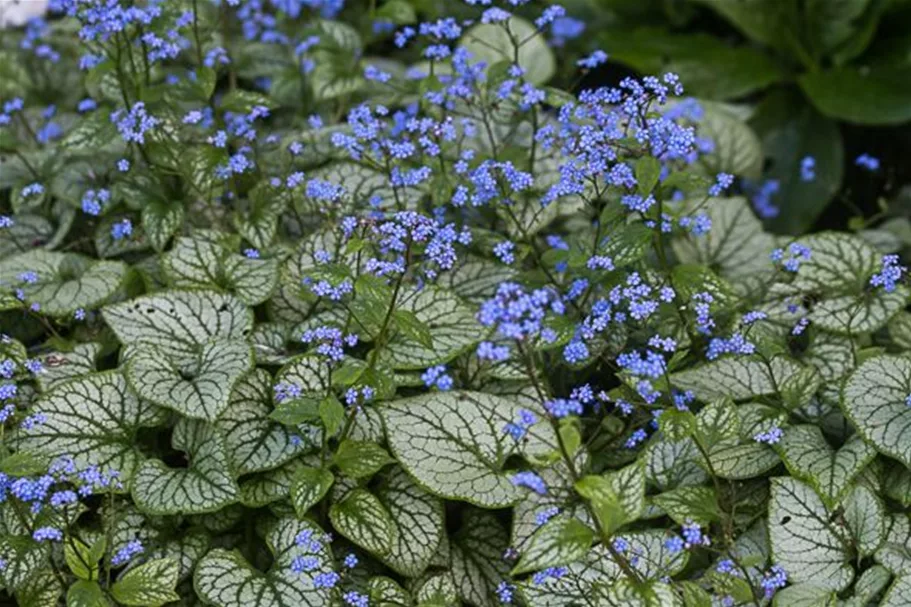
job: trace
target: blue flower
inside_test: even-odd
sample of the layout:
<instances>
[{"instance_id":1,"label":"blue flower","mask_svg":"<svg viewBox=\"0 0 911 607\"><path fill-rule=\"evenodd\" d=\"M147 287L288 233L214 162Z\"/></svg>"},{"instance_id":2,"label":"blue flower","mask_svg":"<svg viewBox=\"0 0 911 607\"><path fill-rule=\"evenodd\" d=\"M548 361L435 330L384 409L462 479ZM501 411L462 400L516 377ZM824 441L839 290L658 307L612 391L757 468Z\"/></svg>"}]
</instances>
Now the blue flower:
<instances>
[{"instance_id":1,"label":"blue flower","mask_svg":"<svg viewBox=\"0 0 911 607\"><path fill-rule=\"evenodd\" d=\"M529 471L523 471L513 475L511 479L512 484L518 487L524 487L529 489L540 495L543 495L547 493L547 487L543 480L536 473Z\"/></svg>"},{"instance_id":2,"label":"blue flower","mask_svg":"<svg viewBox=\"0 0 911 607\"><path fill-rule=\"evenodd\" d=\"M880 167L880 160L866 153L863 153L856 158L855 163L858 166L872 172L877 171Z\"/></svg>"}]
</instances>

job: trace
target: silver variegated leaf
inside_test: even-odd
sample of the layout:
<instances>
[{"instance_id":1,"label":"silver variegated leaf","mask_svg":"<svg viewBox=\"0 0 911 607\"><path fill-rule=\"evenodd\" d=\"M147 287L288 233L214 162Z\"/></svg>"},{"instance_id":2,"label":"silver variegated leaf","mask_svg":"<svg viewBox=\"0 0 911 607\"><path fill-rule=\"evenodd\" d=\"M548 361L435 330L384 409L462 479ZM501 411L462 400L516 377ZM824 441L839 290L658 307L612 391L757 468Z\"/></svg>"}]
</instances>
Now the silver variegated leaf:
<instances>
[{"instance_id":1,"label":"silver variegated leaf","mask_svg":"<svg viewBox=\"0 0 911 607\"><path fill-rule=\"evenodd\" d=\"M272 392L271 378L265 370L257 369L243 377L234 387L227 406L216 422L216 427L223 434L234 472L239 475L276 468L298 455L308 451L313 445L293 433L286 426L270 421L267 415L271 412Z\"/></svg>"},{"instance_id":2,"label":"silver variegated leaf","mask_svg":"<svg viewBox=\"0 0 911 607\"><path fill-rule=\"evenodd\" d=\"M106 307L104 311L104 319L122 343L133 347L144 346L153 346L176 362L193 361L202 345L215 340L244 340L252 330L253 318L251 310L235 297L211 291L201 290L197 291L166 291Z\"/></svg>"},{"instance_id":3,"label":"silver variegated leaf","mask_svg":"<svg viewBox=\"0 0 911 607\"><path fill-rule=\"evenodd\" d=\"M202 345L195 361L174 362L164 353L155 348L142 348L131 357L126 368L127 377L132 387L140 397L161 406L177 411L186 417L214 422L228 406L232 390L239 380L253 365L252 349L246 343L235 341L218 341Z\"/></svg>"},{"instance_id":4,"label":"silver variegated leaf","mask_svg":"<svg viewBox=\"0 0 911 607\"><path fill-rule=\"evenodd\" d=\"M809 483L817 492L827 507L833 508L850 487L853 480L873 458L876 452L857 435L853 435L842 447L836 450L829 445L818 427L811 425L798 425L789 427L778 444L778 452L792 476Z\"/></svg>"},{"instance_id":5,"label":"silver variegated leaf","mask_svg":"<svg viewBox=\"0 0 911 607\"><path fill-rule=\"evenodd\" d=\"M671 375L672 383L682 389L694 391L699 398L707 399L728 398L740 400L776 393L776 388L802 369L802 365L788 358L780 356L771 360L768 365L756 356L729 356Z\"/></svg>"},{"instance_id":6,"label":"silver variegated leaf","mask_svg":"<svg viewBox=\"0 0 911 607\"><path fill-rule=\"evenodd\" d=\"M239 490L230 469L230 461L225 448L224 440L212 426L200 421L182 419L176 424L172 438L172 446L177 450L185 452L189 455L190 466L186 468L170 468L162 461L155 459L146 460L137 471L132 493L133 499L139 509L150 514L198 514L216 511L237 501Z\"/></svg>"},{"instance_id":7,"label":"silver variegated leaf","mask_svg":"<svg viewBox=\"0 0 911 607\"><path fill-rule=\"evenodd\" d=\"M425 488L443 497L463 500L485 507L504 507L512 504L523 495L523 491L514 486L504 468L507 458L515 449L515 442L503 432L503 427L515 418L520 407L513 400L481 393L467 392L440 392L386 403L380 408L385 424L390 447L399 462ZM522 446L526 453L546 453L555 445L550 428L538 423L529 433L529 441Z\"/></svg>"},{"instance_id":8,"label":"silver variegated leaf","mask_svg":"<svg viewBox=\"0 0 911 607\"><path fill-rule=\"evenodd\" d=\"M481 329L472 310L450 291L433 287L427 287L405 295L399 308L413 313L429 330L433 338L431 349L406 338L400 331L381 352L381 359L396 369L421 369L448 361L465 351L480 339Z\"/></svg>"},{"instance_id":9,"label":"silver variegated leaf","mask_svg":"<svg viewBox=\"0 0 911 607\"><path fill-rule=\"evenodd\" d=\"M78 308L90 310L104 303L119 289L127 270L126 264L118 261L95 261L81 255L39 250L33 250L0 262L0 284L22 289L26 302L39 304L42 312L54 316L71 316ZM22 280L23 274L29 272L34 273L35 280Z\"/></svg>"},{"instance_id":10,"label":"silver variegated leaf","mask_svg":"<svg viewBox=\"0 0 911 607\"><path fill-rule=\"evenodd\" d=\"M95 372L95 360L102 348L101 344L93 342L77 343L71 352L52 352L41 356L40 360L43 365L43 370L35 377L44 392L65 381Z\"/></svg>"},{"instance_id":11,"label":"silver variegated leaf","mask_svg":"<svg viewBox=\"0 0 911 607\"><path fill-rule=\"evenodd\" d=\"M397 540L399 531L385 505L374 495L365 489L356 488L348 493L340 502L333 504L329 511L329 516L334 528L354 543L377 555L389 554Z\"/></svg>"},{"instance_id":12,"label":"silver variegated leaf","mask_svg":"<svg viewBox=\"0 0 911 607\"><path fill-rule=\"evenodd\" d=\"M769 504L769 533L774 561L788 571L789 579L796 583L808 583L838 591L845 589L854 578L843 530L835 530L830 513L810 486L790 477L772 478L771 500Z\"/></svg>"},{"instance_id":13,"label":"silver variegated leaf","mask_svg":"<svg viewBox=\"0 0 911 607\"><path fill-rule=\"evenodd\" d=\"M331 604L331 590L314 588L313 579L320 571L297 573L291 570L291 564L295 558L311 556L326 564L332 558L328 548L323 543L318 550L312 552L310 545L298 546L294 541L301 532L310 532L316 537L321 537L323 531L311 522L286 518L278 521L267 534L267 544L275 560L266 574L256 570L239 552L220 549L211 550L199 563L194 574L194 588L201 599L207 604L217 607L327 607Z\"/></svg>"},{"instance_id":14,"label":"silver variegated leaf","mask_svg":"<svg viewBox=\"0 0 911 607\"><path fill-rule=\"evenodd\" d=\"M864 362L849 376L842 389L842 409L861 435L882 453L897 459L911 468L911 407L906 403L911 394L911 359L895 356L878 356Z\"/></svg>"},{"instance_id":15,"label":"silver variegated leaf","mask_svg":"<svg viewBox=\"0 0 911 607\"><path fill-rule=\"evenodd\" d=\"M861 556L867 556L873 554L885 539L885 511L883 503L873 491L864 485L859 485L844 499L844 519L850 531L857 550Z\"/></svg>"},{"instance_id":16,"label":"silver variegated leaf","mask_svg":"<svg viewBox=\"0 0 911 607\"><path fill-rule=\"evenodd\" d=\"M33 451L51 456L71 455L80 468L93 465L105 470L112 469L119 471L124 482L128 487L136 467L144 459L135 440L137 430L142 427L158 425L165 420L164 411L148 402L141 401L129 388L123 375L115 371L87 375L58 385L35 403L34 410L46 415L46 422L21 429L19 446L22 450Z\"/></svg>"},{"instance_id":17,"label":"silver variegated leaf","mask_svg":"<svg viewBox=\"0 0 911 607\"><path fill-rule=\"evenodd\" d=\"M396 467L385 473L376 494L380 501L386 508L397 531L394 535L390 551L380 557L388 566L403 575L415 577L421 574L426 569L438 547L442 536L445 532L443 502L437 497L428 493L419 486L400 468Z\"/></svg>"},{"instance_id":18,"label":"silver variegated leaf","mask_svg":"<svg viewBox=\"0 0 911 607\"><path fill-rule=\"evenodd\" d=\"M502 557L509 543L507 532L493 514L478 510L472 509L464 512L462 526L453 536L450 551L450 565L459 595L463 601L481 607L493 607L499 604L495 591L500 582L507 579L509 567Z\"/></svg>"}]
</instances>

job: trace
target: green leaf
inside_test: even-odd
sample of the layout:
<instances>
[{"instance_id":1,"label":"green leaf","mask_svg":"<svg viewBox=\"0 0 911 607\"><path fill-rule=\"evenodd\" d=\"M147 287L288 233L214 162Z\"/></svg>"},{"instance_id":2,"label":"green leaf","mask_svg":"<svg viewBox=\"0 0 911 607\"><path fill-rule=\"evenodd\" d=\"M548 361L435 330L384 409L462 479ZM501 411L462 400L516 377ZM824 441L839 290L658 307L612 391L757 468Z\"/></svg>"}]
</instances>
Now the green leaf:
<instances>
[{"instance_id":1,"label":"green leaf","mask_svg":"<svg viewBox=\"0 0 911 607\"><path fill-rule=\"evenodd\" d=\"M158 607L166 603L180 600L180 596L175 591L178 573L178 562L173 559L155 559L146 562L124 573L111 587L111 593L118 602L124 605L142 607Z\"/></svg>"},{"instance_id":2,"label":"green leaf","mask_svg":"<svg viewBox=\"0 0 911 607\"><path fill-rule=\"evenodd\" d=\"M655 496L651 499L666 512L677 524L682 525L692 521L702 525L707 525L713 521L720 519L721 514L714 489L708 487L694 486L687 486L674 489Z\"/></svg>"},{"instance_id":3,"label":"green leaf","mask_svg":"<svg viewBox=\"0 0 911 607\"><path fill-rule=\"evenodd\" d=\"M473 62L482 61L491 66L501 61L509 61L517 64L523 69L526 80L535 85L545 84L556 73L556 60L543 35L530 23L519 17L514 16L503 24L479 24L466 31L459 43L471 53ZM518 61L514 61L517 45L518 47Z\"/></svg>"},{"instance_id":4,"label":"green leaf","mask_svg":"<svg viewBox=\"0 0 911 607\"><path fill-rule=\"evenodd\" d=\"M214 422L228 406L231 392L239 380L254 365L250 345L241 342L219 341L204 345L200 350L197 360L190 364L179 365L174 363L163 353L154 348L142 348L129 361L126 370L130 384L139 396L161 406L175 410L188 417Z\"/></svg>"},{"instance_id":5,"label":"green leaf","mask_svg":"<svg viewBox=\"0 0 911 607\"><path fill-rule=\"evenodd\" d=\"M20 451L6 456L0 462L0 472L13 477L36 476L47 470L48 461L45 457L25 451Z\"/></svg>"},{"instance_id":6,"label":"green leaf","mask_svg":"<svg viewBox=\"0 0 911 607\"><path fill-rule=\"evenodd\" d=\"M326 433L331 436L335 434L342 426L346 415L344 407L335 396L331 395L320 401L319 408L319 415Z\"/></svg>"},{"instance_id":7,"label":"green leaf","mask_svg":"<svg viewBox=\"0 0 911 607\"><path fill-rule=\"evenodd\" d=\"M798 79L798 83L817 109L823 114L836 119L866 125L896 125L911 120L911 67L889 67L865 66L861 68L852 66L804 73Z\"/></svg>"},{"instance_id":8,"label":"green leaf","mask_svg":"<svg viewBox=\"0 0 911 607\"><path fill-rule=\"evenodd\" d=\"M374 554L385 555L389 553L397 535L397 530L387 509L378 498L365 489L354 489L340 502L332 506L329 511L329 516L334 528L351 541Z\"/></svg>"},{"instance_id":9,"label":"green leaf","mask_svg":"<svg viewBox=\"0 0 911 607\"><path fill-rule=\"evenodd\" d=\"M296 472L290 488L290 499L298 517L303 519L311 508L323 499L335 481L333 474L328 470L308 467L302 467Z\"/></svg>"},{"instance_id":10,"label":"green leaf","mask_svg":"<svg viewBox=\"0 0 911 607\"><path fill-rule=\"evenodd\" d=\"M376 11L376 17L382 20L389 21L398 25L402 25L414 23L417 19L414 7L406 0L388 0Z\"/></svg>"},{"instance_id":11,"label":"green leaf","mask_svg":"<svg viewBox=\"0 0 911 607\"><path fill-rule=\"evenodd\" d=\"M527 546L523 551L520 561L513 570L511 575L516 575L542 569L568 564L580 559L586 555L591 546L594 534L588 527L576 519L563 516L558 516L546 521L530 539Z\"/></svg>"},{"instance_id":12,"label":"green leaf","mask_svg":"<svg viewBox=\"0 0 911 607\"><path fill-rule=\"evenodd\" d=\"M655 187L659 180L661 169L661 163L655 158L651 156L644 156L637 161L635 165L635 175L637 183L637 188L640 194L645 195L649 194Z\"/></svg>"},{"instance_id":13,"label":"green leaf","mask_svg":"<svg viewBox=\"0 0 911 607\"><path fill-rule=\"evenodd\" d=\"M769 225L780 233L803 234L810 228L840 188L843 176L844 153L841 135L835 122L823 116L793 91L773 91L762 100L750 122L762 141L764 155L771 161L767 171L767 176L778 181L780 189L773 199L780 211L779 215L769 221ZM807 156L815 159L815 179L808 181L800 179L799 163Z\"/></svg>"},{"instance_id":14,"label":"green leaf","mask_svg":"<svg viewBox=\"0 0 911 607\"><path fill-rule=\"evenodd\" d=\"M70 316L79 308L90 310L107 301L119 288L124 278L127 268L124 263L116 261L95 261L80 255L40 250L32 250L0 262L0 284L15 285L22 289L26 302L39 304L43 313L55 316ZM38 281L26 283L19 278L24 272L35 272Z\"/></svg>"},{"instance_id":15,"label":"green leaf","mask_svg":"<svg viewBox=\"0 0 911 607\"><path fill-rule=\"evenodd\" d=\"M382 474L382 481L376 491L376 496L388 512L395 530L389 552L381 556L382 561L400 574L413 577L421 574L429 565L445 534L443 501L421 489L401 468L397 467Z\"/></svg>"},{"instance_id":16,"label":"green leaf","mask_svg":"<svg viewBox=\"0 0 911 607\"><path fill-rule=\"evenodd\" d=\"M242 378L234 387L227 407L216 422L216 426L224 437L234 472L239 475L276 468L310 448L312 444L291 430L268 419L272 390L271 378L267 372L261 369L257 369Z\"/></svg>"},{"instance_id":17,"label":"green leaf","mask_svg":"<svg viewBox=\"0 0 911 607\"><path fill-rule=\"evenodd\" d=\"M788 572L790 580L795 583L805 582L838 591L842 590L850 584L854 576L853 568L849 564L850 555L846 551L843 538L834 531L830 520L830 514L811 487L795 479L781 477L772 479L771 496L769 507L769 534L774 560Z\"/></svg>"},{"instance_id":18,"label":"green leaf","mask_svg":"<svg viewBox=\"0 0 911 607\"><path fill-rule=\"evenodd\" d=\"M878 356L864 362L850 375L843 387L841 398L842 409L863 438L884 454L896 458L911 468L911 442L908 438L911 427L911 409L905 402L911 392L911 362L908 358L891 356Z\"/></svg>"},{"instance_id":19,"label":"green leaf","mask_svg":"<svg viewBox=\"0 0 911 607\"><path fill-rule=\"evenodd\" d=\"M321 562L328 562L331 558L328 547L322 543L317 551L311 551L309 544L303 547L296 545L295 538L302 532L307 531L320 538L324 532L310 521L298 521L291 518L283 518L273 525L266 536L266 543L274 558L271 568L265 574L253 568L239 552L220 549L212 550L201 560L194 573L194 588L198 596L207 604L219 607L326 607L330 605L331 590L314 588L313 578L320 571L297 573L291 570L291 563L298 557L314 556Z\"/></svg>"},{"instance_id":20,"label":"green leaf","mask_svg":"<svg viewBox=\"0 0 911 607\"><path fill-rule=\"evenodd\" d=\"M66 596L66 603L67 607L106 607L110 604L105 597L101 587L96 581L78 580L69 587Z\"/></svg>"},{"instance_id":21,"label":"green leaf","mask_svg":"<svg viewBox=\"0 0 911 607\"><path fill-rule=\"evenodd\" d=\"M795 47L800 48L797 25L801 23L796 5L792 3L764 0L692 0L710 7L726 19L747 37L766 46L794 53Z\"/></svg>"},{"instance_id":22,"label":"green leaf","mask_svg":"<svg viewBox=\"0 0 911 607\"><path fill-rule=\"evenodd\" d=\"M379 408L386 427L390 449L396 458L421 485L435 494L451 499L460 499L485 507L506 507L519 499L523 492L514 486L504 468L508 454L514 449L512 440L501 429L517 416L520 405L512 400L487 394L470 392L439 392L386 403ZM529 441L521 446L527 454L544 454L551 450L554 443L550 429L539 424L529 435Z\"/></svg>"},{"instance_id":23,"label":"green leaf","mask_svg":"<svg viewBox=\"0 0 911 607\"><path fill-rule=\"evenodd\" d=\"M106 544L106 537L102 535L89 546L77 537L67 537L64 543L64 554L67 565L72 573L81 580L97 580L99 572L99 562L104 555Z\"/></svg>"},{"instance_id":24,"label":"green leaf","mask_svg":"<svg viewBox=\"0 0 911 607\"><path fill-rule=\"evenodd\" d=\"M426 287L413 294L400 305L400 310L413 314L426 328L432 336L432 344L429 348L408 338L401 333L397 334L381 352L381 359L396 369L424 369L431 366L447 362L467 350L481 338L481 329L472 310L463 303L451 291L433 287Z\"/></svg>"},{"instance_id":25,"label":"green leaf","mask_svg":"<svg viewBox=\"0 0 911 607\"><path fill-rule=\"evenodd\" d=\"M433 349L433 339L430 331L426 324L421 321L414 313L406 310L396 310L394 314L396 325L405 336L415 342L427 349Z\"/></svg>"},{"instance_id":26,"label":"green leaf","mask_svg":"<svg viewBox=\"0 0 911 607\"><path fill-rule=\"evenodd\" d=\"M786 73L769 54L748 46L732 46L716 36L704 34L676 34L654 27L641 27L632 31L622 28L611 28L604 35L604 48L610 49L611 58L629 66L646 75L672 72L679 75L688 93L700 98L721 100L737 98L764 88L783 79Z\"/></svg>"},{"instance_id":27,"label":"green leaf","mask_svg":"<svg viewBox=\"0 0 911 607\"><path fill-rule=\"evenodd\" d=\"M121 342L133 347L152 346L175 362L184 363L196 360L200 347L211 341L224 340L244 340L252 329L252 312L239 300L232 296L210 291L166 291L106 307L103 314L105 320Z\"/></svg>"},{"instance_id":28,"label":"green leaf","mask_svg":"<svg viewBox=\"0 0 911 607\"><path fill-rule=\"evenodd\" d=\"M273 411L269 413L268 417L273 420L287 426L296 427L307 422L317 421L320 420L320 404L323 399L319 399L314 397L303 397L280 402Z\"/></svg>"},{"instance_id":29,"label":"green leaf","mask_svg":"<svg viewBox=\"0 0 911 607\"><path fill-rule=\"evenodd\" d=\"M875 456L876 451L868 445L856 434L849 438L842 447L836 450L830 447L819 428L811 425L796 425L788 428L778 445L779 453L791 475L811 485L827 507L834 508L851 485L853 480Z\"/></svg>"},{"instance_id":30,"label":"green leaf","mask_svg":"<svg viewBox=\"0 0 911 607\"><path fill-rule=\"evenodd\" d=\"M371 476L385 466L394 461L382 447L375 443L347 439L339 445L333 459L335 464L345 476L357 479Z\"/></svg>"},{"instance_id":31,"label":"green leaf","mask_svg":"<svg viewBox=\"0 0 911 607\"><path fill-rule=\"evenodd\" d=\"M132 494L134 502L143 511L150 514L192 514L213 512L237 501L239 490L231 473L229 460L222 437L210 426L204 422L181 419L175 427L172 438L173 449L189 453L190 466L186 468L171 468L159 459L145 460L137 472Z\"/></svg>"},{"instance_id":32,"label":"green leaf","mask_svg":"<svg viewBox=\"0 0 911 607\"><path fill-rule=\"evenodd\" d=\"M129 389L123 376L115 371L87 375L59 385L37 401L34 406L46 416L45 422L20 431L20 448L54 457L64 454L70 455L81 469L92 464L104 470L111 469L119 471L125 485L129 487L135 468L144 458L134 437L140 427L157 425L163 421L162 411L150 403L142 401Z\"/></svg>"}]
</instances>

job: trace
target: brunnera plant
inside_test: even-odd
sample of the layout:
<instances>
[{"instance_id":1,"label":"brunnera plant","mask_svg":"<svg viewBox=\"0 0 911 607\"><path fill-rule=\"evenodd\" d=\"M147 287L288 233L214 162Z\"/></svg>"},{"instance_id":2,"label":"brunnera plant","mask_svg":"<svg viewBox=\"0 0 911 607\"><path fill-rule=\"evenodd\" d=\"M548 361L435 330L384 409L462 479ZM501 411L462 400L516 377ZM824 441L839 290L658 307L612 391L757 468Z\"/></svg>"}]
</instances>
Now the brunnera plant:
<instances>
[{"instance_id":1,"label":"brunnera plant","mask_svg":"<svg viewBox=\"0 0 911 607\"><path fill-rule=\"evenodd\" d=\"M7 600L25 606L206 604L220 607L474 605L906 605L911 599L911 296L902 262L881 238L833 232L786 239L767 233L738 189L738 177L761 163L754 137L734 109L683 97L683 85L673 73L577 93L546 86L558 71L591 71L608 59L603 51L575 59L548 44L565 12L558 5L474 0L458 10L473 16L420 22L412 3L270 0L178 1L54 0L51 17L4 34L1 53L0 346L0 579Z\"/></svg>"}]
</instances>

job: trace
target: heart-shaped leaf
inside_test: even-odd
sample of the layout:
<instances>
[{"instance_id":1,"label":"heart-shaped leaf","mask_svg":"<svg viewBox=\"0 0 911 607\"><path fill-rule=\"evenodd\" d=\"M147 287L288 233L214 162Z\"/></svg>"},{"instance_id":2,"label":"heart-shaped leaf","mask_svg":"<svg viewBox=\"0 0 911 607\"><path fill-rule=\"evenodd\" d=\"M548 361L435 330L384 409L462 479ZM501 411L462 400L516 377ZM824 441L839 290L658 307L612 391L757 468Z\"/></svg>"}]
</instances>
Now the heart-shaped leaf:
<instances>
[{"instance_id":1,"label":"heart-shaped leaf","mask_svg":"<svg viewBox=\"0 0 911 607\"><path fill-rule=\"evenodd\" d=\"M324 543L314 552L309 542L300 547L295 541L300 533L307 532L321 538L323 531L310 521L298 521L292 518L285 518L278 521L267 534L266 542L275 560L266 574L257 570L238 552L219 548L211 551L200 561L194 574L194 588L203 601L216 607L328 607L331 603L331 590L318 588L313 585L313 579L320 571L297 573L291 570L291 563L298 557L315 557L320 563L327 564L331 558L328 548Z\"/></svg>"},{"instance_id":2,"label":"heart-shaped leaf","mask_svg":"<svg viewBox=\"0 0 911 607\"><path fill-rule=\"evenodd\" d=\"M213 427L203 422L181 419L175 427L172 438L172 444L175 449L189 454L189 468L170 468L162 461L153 459L145 461L137 472L132 494L134 502L143 511L150 514L192 514L213 512L237 501L240 492L230 471L230 463L223 440Z\"/></svg>"},{"instance_id":3,"label":"heart-shaped leaf","mask_svg":"<svg viewBox=\"0 0 911 607\"><path fill-rule=\"evenodd\" d=\"M79 255L40 250L34 250L0 262L0 284L14 286L21 289L27 302L39 304L42 312L55 316L70 316L78 309L90 310L103 303L115 293L120 286L126 273L127 266L120 261L95 261Z\"/></svg>"},{"instance_id":4,"label":"heart-shaped leaf","mask_svg":"<svg viewBox=\"0 0 911 607\"><path fill-rule=\"evenodd\" d=\"M236 383L253 365L252 350L246 343L233 341L216 341L202 346L195 361L183 364L175 363L164 353L155 348L143 348L134 354L127 365L126 373L131 385L139 396L161 406L175 410L190 418L215 421L228 406L231 393Z\"/></svg>"},{"instance_id":5,"label":"heart-shaped leaf","mask_svg":"<svg viewBox=\"0 0 911 607\"><path fill-rule=\"evenodd\" d=\"M396 458L421 485L440 496L468 501L484 507L503 507L513 504L524 492L512 484L509 474L504 470L507 458L515 448L515 443L502 429L518 415L519 404L511 399L473 392L446 392L425 395L386 403L380 409L387 429L389 444ZM545 453L555 444L550 427L538 424L523 447L526 453Z\"/></svg>"},{"instance_id":6,"label":"heart-shaped leaf","mask_svg":"<svg viewBox=\"0 0 911 607\"><path fill-rule=\"evenodd\" d=\"M148 402L140 400L129 388L122 374L114 372L92 374L60 384L36 402L33 408L46 416L45 422L21 430L20 448L52 456L70 455L80 467L91 465L119 471L124 482L128 487L136 467L144 459L135 440L137 430L144 426L153 426L165 421L164 411Z\"/></svg>"},{"instance_id":7,"label":"heart-shaped leaf","mask_svg":"<svg viewBox=\"0 0 911 607\"><path fill-rule=\"evenodd\" d=\"M849 377L842 390L842 408L860 434L882 453L899 460L911 468L911 408L906 404L911 392L911 361L905 357L879 356L863 362Z\"/></svg>"},{"instance_id":8,"label":"heart-shaped leaf","mask_svg":"<svg viewBox=\"0 0 911 607\"><path fill-rule=\"evenodd\" d=\"M152 346L176 362L195 361L199 351L199 347L216 340L244 340L252 330L252 313L238 298L212 291L167 291L106 307L104 311L104 319L123 344L133 347Z\"/></svg>"}]
</instances>

